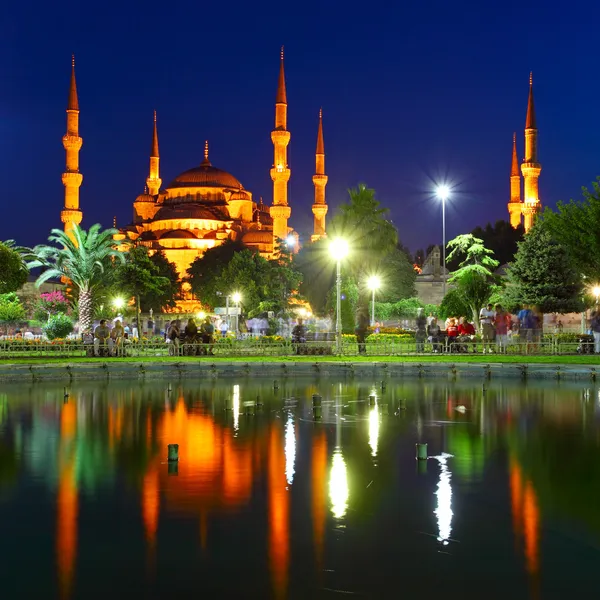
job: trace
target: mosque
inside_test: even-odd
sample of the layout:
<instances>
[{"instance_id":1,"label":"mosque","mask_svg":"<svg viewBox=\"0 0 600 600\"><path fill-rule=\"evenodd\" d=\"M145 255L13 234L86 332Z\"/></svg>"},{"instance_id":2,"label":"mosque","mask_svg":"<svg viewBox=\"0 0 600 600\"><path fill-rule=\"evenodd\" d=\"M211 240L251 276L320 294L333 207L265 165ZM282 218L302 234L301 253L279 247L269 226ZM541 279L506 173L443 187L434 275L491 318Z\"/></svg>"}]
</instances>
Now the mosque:
<instances>
[{"instance_id":1,"label":"mosque","mask_svg":"<svg viewBox=\"0 0 600 600\"><path fill-rule=\"evenodd\" d=\"M153 251L163 251L169 261L175 264L182 278L193 261L207 250L221 244L226 240L240 240L248 247L268 258L277 254L280 242L297 235L288 224L291 214L291 207L288 201L288 183L291 173L287 160L287 149L291 135L287 128L287 99L284 68L284 57L282 48L275 105L275 125L270 137L274 147L274 158L270 173L274 186L271 206L254 201L252 192L246 189L237 177L212 165L209 159L209 145L205 142L204 159L200 164L184 171L163 188L160 173L160 159L156 111L154 117L148 176L145 191L133 201L133 221L115 236L117 240L143 244ZM81 223L83 215L79 200L79 191L83 178L79 168L79 154L83 141L79 134L79 107L73 57L67 113L67 131L63 139L66 156L66 169L62 176L65 196L61 219L67 233L77 224ZM326 175L322 117L320 110L318 124L315 173L312 178L315 192L313 208L314 222L312 242L326 236L325 218L328 208L325 198Z\"/></svg>"},{"instance_id":2,"label":"mosque","mask_svg":"<svg viewBox=\"0 0 600 600\"><path fill-rule=\"evenodd\" d=\"M528 103L526 116L525 133L525 157L521 167L524 183L524 200L521 199L521 176L518 163L516 139L516 134L513 134L512 162L510 180L510 200L508 204L508 209L511 226L517 228L522 222L526 233L531 228L535 215L541 211L542 206L539 197L538 181L542 167L538 160L538 133L535 113L533 91L532 74L530 74Z\"/></svg>"}]
</instances>

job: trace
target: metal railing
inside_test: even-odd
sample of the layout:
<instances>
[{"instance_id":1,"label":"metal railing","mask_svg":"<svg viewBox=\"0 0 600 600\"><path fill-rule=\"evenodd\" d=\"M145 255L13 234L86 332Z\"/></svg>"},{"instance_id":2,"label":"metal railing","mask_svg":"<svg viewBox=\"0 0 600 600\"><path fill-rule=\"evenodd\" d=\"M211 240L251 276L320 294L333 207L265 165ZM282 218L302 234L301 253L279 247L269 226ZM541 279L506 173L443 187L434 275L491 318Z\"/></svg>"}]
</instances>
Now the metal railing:
<instances>
[{"instance_id":1,"label":"metal railing","mask_svg":"<svg viewBox=\"0 0 600 600\"><path fill-rule=\"evenodd\" d=\"M24 359L97 357L130 357L134 358L179 356L188 357L233 357L256 356L274 357L293 356L336 356L336 346L334 341L312 341L296 344L288 340L280 341L253 339L239 340L227 339L217 341L213 344L183 343L178 344L152 341L136 341L120 345L109 344L95 349L93 345L74 341L53 342L0 340L0 359ZM565 341L550 337L539 342L521 343L517 342L501 347L493 343L484 345L481 341L449 344L425 342L420 344L413 340L389 341L368 341L363 345L348 339L343 340L341 355L350 357L362 355L378 357L387 356L420 355L466 356L476 354L485 355L484 350L492 354L521 355L564 355L593 354L594 348L593 341L583 337L581 341Z\"/></svg>"}]
</instances>

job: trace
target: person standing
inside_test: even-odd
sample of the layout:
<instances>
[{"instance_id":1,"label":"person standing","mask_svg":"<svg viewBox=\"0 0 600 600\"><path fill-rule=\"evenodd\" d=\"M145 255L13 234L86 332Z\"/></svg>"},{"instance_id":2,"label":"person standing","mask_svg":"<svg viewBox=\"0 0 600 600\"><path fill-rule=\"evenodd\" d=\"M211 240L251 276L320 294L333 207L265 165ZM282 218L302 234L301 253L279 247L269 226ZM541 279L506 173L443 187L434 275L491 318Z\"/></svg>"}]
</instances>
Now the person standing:
<instances>
[{"instance_id":1,"label":"person standing","mask_svg":"<svg viewBox=\"0 0 600 600\"><path fill-rule=\"evenodd\" d=\"M432 345L432 349L434 353L438 353L440 348L440 343L441 329L437 321L437 317L433 317L432 321L428 324L427 329L427 334L428 338Z\"/></svg>"},{"instance_id":2,"label":"person standing","mask_svg":"<svg viewBox=\"0 0 600 600\"><path fill-rule=\"evenodd\" d=\"M479 315L482 333L483 353L486 353L486 345L489 353L492 353L492 343L494 340L494 324L495 314L492 303L488 303L487 306L482 308Z\"/></svg>"},{"instance_id":3,"label":"person standing","mask_svg":"<svg viewBox=\"0 0 600 600\"><path fill-rule=\"evenodd\" d=\"M499 353L506 353L506 351L508 340L508 331L510 324L510 314L505 312L500 304L495 305L495 311L496 315L494 321L497 348Z\"/></svg>"},{"instance_id":4,"label":"person standing","mask_svg":"<svg viewBox=\"0 0 600 600\"><path fill-rule=\"evenodd\" d=\"M591 318L590 326L594 340L594 351L596 354L600 354L600 310L596 310L592 313Z\"/></svg>"},{"instance_id":5,"label":"person standing","mask_svg":"<svg viewBox=\"0 0 600 600\"><path fill-rule=\"evenodd\" d=\"M424 309L420 307L417 311L417 315L415 325L416 329L415 332L416 352L420 353L424 352L424 343L426 338L427 332L426 330L427 326L427 321L424 315Z\"/></svg>"},{"instance_id":6,"label":"person standing","mask_svg":"<svg viewBox=\"0 0 600 600\"><path fill-rule=\"evenodd\" d=\"M179 355L180 333L180 322L178 319L172 321L167 332L167 341L169 344L169 355Z\"/></svg>"},{"instance_id":7,"label":"person standing","mask_svg":"<svg viewBox=\"0 0 600 600\"><path fill-rule=\"evenodd\" d=\"M213 325L210 317L206 316L201 326L201 333L202 343L204 346L203 351L210 355L214 354L213 350L214 336L214 325Z\"/></svg>"},{"instance_id":8,"label":"person standing","mask_svg":"<svg viewBox=\"0 0 600 600\"><path fill-rule=\"evenodd\" d=\"M306 329L303 323L303 319L299 318L297 323L292 330L292 345L296 354L300 354L304 353L303 348L306 342Z\"/></svg>"}]
</instances>

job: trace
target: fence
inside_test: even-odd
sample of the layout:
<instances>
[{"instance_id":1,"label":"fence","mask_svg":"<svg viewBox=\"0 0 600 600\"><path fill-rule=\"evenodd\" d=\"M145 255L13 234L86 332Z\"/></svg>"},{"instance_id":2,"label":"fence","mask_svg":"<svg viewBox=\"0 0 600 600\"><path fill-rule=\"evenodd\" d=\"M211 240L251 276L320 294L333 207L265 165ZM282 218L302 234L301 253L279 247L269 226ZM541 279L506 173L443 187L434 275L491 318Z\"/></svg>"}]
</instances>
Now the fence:
<instances>
[{"instance_id":1,"label":"fence","mask_svg":"<svg viewBox=\"0 0 600 600\"><path fill-rule=\"evenodd\" d=\"M335 341L310 341L298 344L282 339L275 340L271 339L250 338L245 340L219 339L213 344L177 344L153 341L133 341L120 346L107 345L99 348L97 355L101 357L130 357L134 358L180 356L194 356L241 357L248 356L278 357L298 355L305 356L332 356L337 354ZM388 339L380 340L368 338L363 348L350 336L343 336L341 355L350 357L362 354L374 357L435 354L451 356L483 353L484 347L481 341L432 344L428 341L418 345L414 339L393 341ZM50 342L35 340L0 340L0 359L27 359L96 357L93 344L85 344L77 340L65 340ZM484 349L489 352L513 355L563 355L592 354L594 349L592 336L582 336L567 341L559 336L545 336L540 342L512 343L501 349L494 343Z\"/></svg>"}]
</instances>

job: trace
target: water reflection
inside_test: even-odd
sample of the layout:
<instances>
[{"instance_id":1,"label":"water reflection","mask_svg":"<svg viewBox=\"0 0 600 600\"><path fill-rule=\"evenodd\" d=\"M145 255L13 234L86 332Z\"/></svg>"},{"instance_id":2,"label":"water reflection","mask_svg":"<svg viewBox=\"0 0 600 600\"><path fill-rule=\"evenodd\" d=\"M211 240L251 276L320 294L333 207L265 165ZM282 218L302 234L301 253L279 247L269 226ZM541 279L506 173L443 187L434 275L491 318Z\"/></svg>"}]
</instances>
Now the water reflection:
<instances>
[{"instance_id":1,"label":"water reflection","mask_svg":"<svg viewBox=\"0 0 600 600\"><path fill-rule=\"evenodd\" d=\"M336 447L333 453L332 460L332 464L330 472L329 491L331 506L331 512L336 519L341 519L345 516L348 505L349 491L347 472L347 468L341 448Z\"/></svg>"},{"instance_id":2,"label":"water reflection","mask_svg":"<svg viewBox=\"0 0 600 600\"><path fill-rule=\"evenodd\" d=\"M448 466L448 460L452 455L444 453L442 455L431 458L438 461L440 468L439 480L435 494L437 501L437 506L434 513L436 515L438 527L438 535L437 539L444 545L448 545L451 536L453 511L452 510L452 492L451 479L452 475Z\"/></svg>"},{"instance_id":3,"label":"water reflection","mask_svg":"<svg viewBox=\"0 0 600 600\"><path fill-rule=\"evenodd\" d=\"M118 575L137 587L147 584L151 573L160 589L169 589L168 575L175 561L185 590L205 585L222 597L244 597L250 584L259 597L317 597L335 569L336 589L357 593L369 588L375 597L390 597L385 579L369 576L388 557L408 556L407 573L427 581L429 557L413 543L421 531L435 537L443 547L459 538L462 557L484 574L487 562L479 554L481 530L494 546L503 572L517 591L522 584L519 573L528 573L530 592L551 584L555 571L543 568L548 525L572 523L600 542L600 519L595 502L600 481L600 421L596 385L491 383L483 396L480 384L425 381L390 383L373 407L365 399L374 382L282 381L277 391L270 382L182 382L165 395L164 386L108 382L73 386L68 403L63 403L62 386L7 387L0 397L0 557L6 567L7 597L69 598L111 594L88 575L101 569L108 582ZM362 548L379 547L380 557L362 556L363 570L340 561L336 535L344 535L343 552L360 554ZM414 475L414 444L419 435L435 455L421 478ZM180 460L175 471L166 464L166 444L179 443ZM323 395L322 419L314 422L311 404L312 393ZM552 547L552 557L574 568L569 551ZM259 395L264 406L254 415L240 408ZM11 527L31 521L36 530L27 537ZM28 547L36 538L53 540L51 549L37 543L35 554ZM503 543L512 525L502 516L511 512L514 546ZM240 577L222 577L235 564ZM578 556L587 556L588 546L581 545ZM448 593L460 589L447 581ZM381 398L390 409L381 413Z\"/></svg>"}]
</instances>

